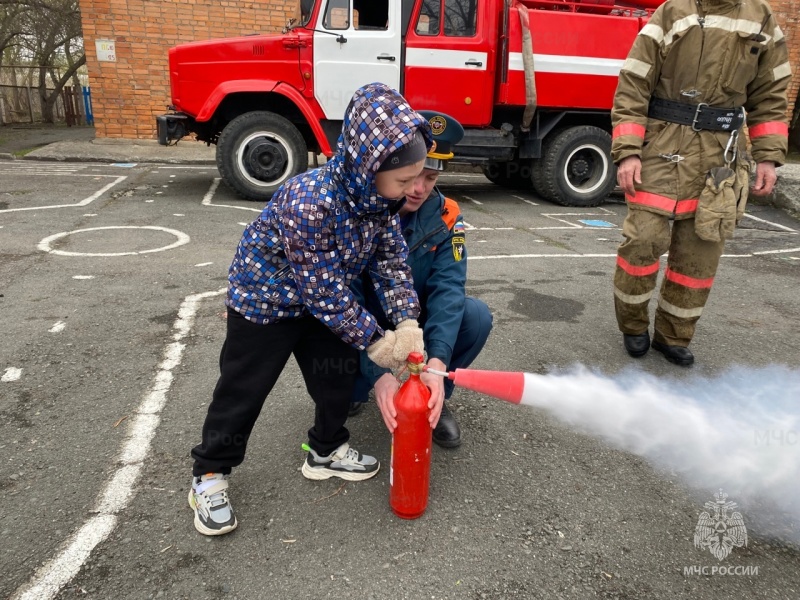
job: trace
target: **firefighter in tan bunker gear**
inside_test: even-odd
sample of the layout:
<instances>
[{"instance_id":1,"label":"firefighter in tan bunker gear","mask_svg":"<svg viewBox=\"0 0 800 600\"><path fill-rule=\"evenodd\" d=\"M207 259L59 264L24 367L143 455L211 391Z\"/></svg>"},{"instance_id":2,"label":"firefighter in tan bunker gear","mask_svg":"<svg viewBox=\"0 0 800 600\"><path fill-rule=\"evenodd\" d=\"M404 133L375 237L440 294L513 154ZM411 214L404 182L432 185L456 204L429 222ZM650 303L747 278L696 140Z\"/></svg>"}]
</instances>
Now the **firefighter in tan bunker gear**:
<instances>
[{"instance_id":1,"label":"firefighter in tan bunker gear","mask_svg":"<svg viewBox=\"0 0 800 600\"><path fill-rule=\"evenodd\" d=\"M776 178L775 167L784 163L788 143L787 88L791 74L784 36L766 0L669 0L659 7L638 35L621 71L612 114L612 158L618 166L618 181L626 196L628 208L614 278L615 311L627 353L638 358L650 348L648 305L655 289L661 254L669 252L657 306L652 346L673 363L689 367L695 360L688 347L709 294L725 242L744 213L748 192L758 195L771 194ZM750 162L756 162L755 185L749 190ZM746 136L740 132L746 118L752 153L747 152Z\"/></svg>"}]
</instances>

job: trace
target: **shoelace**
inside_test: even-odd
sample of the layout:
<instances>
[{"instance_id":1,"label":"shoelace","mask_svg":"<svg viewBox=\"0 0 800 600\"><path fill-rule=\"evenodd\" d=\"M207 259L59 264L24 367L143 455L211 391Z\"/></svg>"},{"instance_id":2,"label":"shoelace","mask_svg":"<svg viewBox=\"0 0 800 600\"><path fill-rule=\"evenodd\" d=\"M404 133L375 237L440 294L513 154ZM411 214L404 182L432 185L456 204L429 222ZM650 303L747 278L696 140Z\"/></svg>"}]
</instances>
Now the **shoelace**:
<instances>
[{"instance_id":1,"label":"shoelace","mask_svg":"<svg viewBox=\"0 0 800 600\"><path fill-rule=\"evenodd\" d=\"M205 496L207 503L212 507L217 507L228 503L227 494L227 488L210 496L205 493L205 490L224 480L216 479L209 479L202 482L194 489L197 494Z\"/></svg>"},{"instance_id":2,"label":"shoelace","mask_svg":"<svg viewBox=\"0 0 800 600\"><path fill-rule=\"evenodd\" d=\"M352 448L348 448L348 449L342 461L346 461L354 463L359 463L359 452Z\"/></svg>"}]
</instances>

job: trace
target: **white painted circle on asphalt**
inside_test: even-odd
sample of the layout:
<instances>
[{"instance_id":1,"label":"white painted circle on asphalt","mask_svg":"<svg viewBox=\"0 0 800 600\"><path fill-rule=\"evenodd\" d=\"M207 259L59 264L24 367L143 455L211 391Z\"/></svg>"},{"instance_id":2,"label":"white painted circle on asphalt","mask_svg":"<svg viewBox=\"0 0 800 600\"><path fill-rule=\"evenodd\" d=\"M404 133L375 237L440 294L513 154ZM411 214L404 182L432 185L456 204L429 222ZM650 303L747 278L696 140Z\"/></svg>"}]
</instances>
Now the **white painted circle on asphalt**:
<instances>
[{"instance_id":1,"label":"white painted circle on asphalt","mask_svg":"<svg viewBox=\"0 0 800 600\"><path fill-rule=\"evenodd\" d=\"M104 257L127 256L158 252L169 250L189 243L190 237L185 233L172 229L156 226L109 226L105 227L88 228L58 233L47 237L40 241L37 248L42 251L63 256L87 256ZM118 230L121 229L142 229L158 231L162 231L174 235L177 239L174 243L157 248L134 252L104 253L94 253L72 252L53 249L51 246L52 242L67 236L79 233L104 230Z\"/></svg>"}]
</instances>

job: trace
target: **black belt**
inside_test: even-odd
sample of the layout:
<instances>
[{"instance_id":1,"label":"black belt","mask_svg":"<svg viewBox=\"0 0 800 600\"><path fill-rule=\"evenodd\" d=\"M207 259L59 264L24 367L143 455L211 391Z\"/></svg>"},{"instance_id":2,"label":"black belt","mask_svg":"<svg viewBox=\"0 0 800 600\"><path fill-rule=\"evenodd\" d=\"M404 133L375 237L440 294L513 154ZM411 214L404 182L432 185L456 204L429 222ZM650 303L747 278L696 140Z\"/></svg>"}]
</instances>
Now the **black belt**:
<instances>
[{"instance_id":1,"label":"black belt","mask_svg":"<svg viewBox=\"0 0 800 600\"><path fill-rule=\"evenodd\" d=\"M743 107L727 108L716 108L703 103L695 105L672 101L656 97L652 97L649 104L648 117L661 120L691 126L694 131L704 130L719 131L734 131L740 129L744 122L745 116Z\"/></svg>"}]
</instances>

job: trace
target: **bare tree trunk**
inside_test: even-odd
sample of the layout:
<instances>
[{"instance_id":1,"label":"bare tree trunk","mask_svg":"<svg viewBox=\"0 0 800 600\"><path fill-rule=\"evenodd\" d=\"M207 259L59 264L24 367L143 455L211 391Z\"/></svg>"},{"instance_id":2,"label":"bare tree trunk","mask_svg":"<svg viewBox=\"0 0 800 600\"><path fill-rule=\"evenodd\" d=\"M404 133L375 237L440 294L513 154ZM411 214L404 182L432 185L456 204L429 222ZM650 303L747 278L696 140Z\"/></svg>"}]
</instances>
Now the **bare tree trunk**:
<instances>
[{"instance_id":1,"label":"bare tree trunk","mask_svg":"<svg viewBox=\"0 0 800 600\"><path fill-rule=\"evenodd\" d=\"M86 58L84 53L76 62L72 64L56 83L54 88L49 95L43 85L40 89L40 94L44 89L44 96L42 106L42 110L44 121L50 123L54 122L53 116L55 104L64 87L81 66L85 64Z\"/></svg>"}]
</instances>

